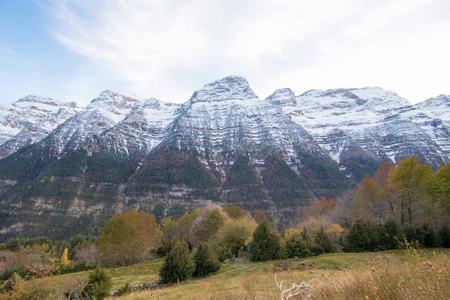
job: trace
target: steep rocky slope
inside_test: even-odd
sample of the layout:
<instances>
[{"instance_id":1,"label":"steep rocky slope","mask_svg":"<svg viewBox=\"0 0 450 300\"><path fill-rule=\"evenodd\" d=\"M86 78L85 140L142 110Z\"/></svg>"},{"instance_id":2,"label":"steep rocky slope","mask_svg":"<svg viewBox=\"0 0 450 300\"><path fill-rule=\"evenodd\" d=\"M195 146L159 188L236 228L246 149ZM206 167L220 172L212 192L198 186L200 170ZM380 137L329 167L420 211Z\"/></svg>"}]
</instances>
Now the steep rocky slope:
<instances>
[{"instance_id":1,"label":"steep rocky slope","mask_svg":"<svg viewBox=\"0 0 450 300\"><path fill-rule=\"evenodd\" d=\"M183 104L166 103L155 99L138 99L109 91L103 92L85 108L78 108L75 104L31 96L0 109L0 230L3 239L18 235L29 236L45 234L55 238L62 238L75 233L92 233L112 214L132 206L150 211L162 208L168 216L172 210L193 208L206 203L240 205L250 210L264 209L280 219L292 219L314 197L338 197L353 187L366 174L372 174L381 162L394 162L399 159L415 155L424 163L429 163L436 167L449 161L450 146L448 96L439 96L414 106L394 93L377 88L345 89L322 91L313 90L297 96L289 89L278 90L266 99L258 99L246 79L238 76L229 76L206 85L197 91Z\"/></svg>"},{"instance_id":2,"label":"steep rocky slope","mask_svg":"<svg viewBox=\"0 0 450 300\"><path fill-rule=\"evenodd\" d=\"M447 149L450 144L450 137L444 128L430 128L439 122L394 93L378 88L364 88L362 89L342 89L322 91L312 90L296 97L290 90L279 90L267 98L267 100L282 107L284 113L289 114L296 123L301 124L330 155L340 166L342 171L358 180L366 174L373 172L381 162L395 162L400 159L415 155L424 163L430 163L435 167L448 161L448 154Z\"/></svg>"},{"instance_id":3,"label":"steep rocky slope","mask_svg":"<svg viewBox=\"0 0 450 300\"><path fill-rule=\"evenodd\" d=\"M25 146L38 142L44 138L54 130L57 126L76 114L82 108L78 108L74 102L66 103L53 99L30 95L21 99L10 105L6 106L0 106L0 158L3 158L15 152Z\"/></svg>"}]
</instances>

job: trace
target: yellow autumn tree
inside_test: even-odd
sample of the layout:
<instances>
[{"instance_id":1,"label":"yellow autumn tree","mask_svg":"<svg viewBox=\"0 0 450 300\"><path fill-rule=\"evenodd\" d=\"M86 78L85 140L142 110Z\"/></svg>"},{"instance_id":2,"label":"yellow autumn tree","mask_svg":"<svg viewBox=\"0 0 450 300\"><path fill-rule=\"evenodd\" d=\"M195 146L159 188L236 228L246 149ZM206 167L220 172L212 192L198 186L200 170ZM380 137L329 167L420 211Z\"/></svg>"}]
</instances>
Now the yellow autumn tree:
<instances>
[{"instance_id":1,"label":"yellow autumn tree","mask_svg":"<svg viewBox=\"0 0 450 300\"><path fill-rule=\"evenodd\" d=\"M428 204L425 208L426 218L433 221L429 223L441 224L445 224L448 220L448 216L450 215L450 163L448 163L444 166L439 166L437 172L431 176L429 184L429 192L430 196Z\"/></svg>"},{"instance_id":2,"label":"yellow autumn tree","mask_svg":"<svg viewBox=\"0 0 450 300\"><path fill-rule=\"evenodd\" d=\"M404 225L407 221L411 227L415 222L415 217L421 213L421 204L428 201L429 194L428 190L430 181L432 174L431 169L432 169L431 165L424 165L414 156L403 160L399 160L393 171L389 173L388 179L390 188L392 191L396 206L400 214L400 224Z\"/></svg>"},{"instance_id":3,"label":"yellow autumn tree","mask_svg":"<svg viewBox=\"0 0 450 300\"><path fill-rule=\"evenodd\" d=\"M344 230L340 225L336 224L332 224L326 231L327 234L332 238L333 242L338 242L340 236Z\"/></svg>"},{"instance_id":4,"label":"yellow autumn tree","mask_svg":"<svg viewBox=\"0 0 450 300\"><path fill-rule=\"evenodd\" d=\"M450 210L450 163L448 163L444 166L439 166L438 170L433 176L430 182L430 192L435 201L438 201L445 209Z\"/></svg>"},{"instance_id":5,"label":"yellow autumn tree","mask_svg":"<svg viewBox=\"0 0 450 300\"><path fill-rule=\"evenodd\" d=\"M284 234L285 241L292 240L301 236L301 233L299 229L295 228L290 228L286 230Z\"/></svg>"},{"instance_id":6,"label":"yellow autumn tree","mask_svg":"<svg viewBox=\"0 0 450 300\"><path fill-rule=\"evenodd\" d=\"M115 266L130 265L147 259L151 256L153 251L160 245L162 237L162 233L159 226L156 222L155 216L146 212L131 209L123 213L118 213L109 219L99 233L98 242L99 249L101 253L102 260L106 265Z\"/></svg>"},{"instance_id":7,"label":"yellow autumn tree","mask_svg":"<svg viewBox=\"0 0 450 300\"><path fill-rule=\"evenodd\" d=\"M70 262L68 258L68 248L65 248L65 249L62 256L61 257L61 264L64 265L68 265Z\"/></svg>"}]
</instances>

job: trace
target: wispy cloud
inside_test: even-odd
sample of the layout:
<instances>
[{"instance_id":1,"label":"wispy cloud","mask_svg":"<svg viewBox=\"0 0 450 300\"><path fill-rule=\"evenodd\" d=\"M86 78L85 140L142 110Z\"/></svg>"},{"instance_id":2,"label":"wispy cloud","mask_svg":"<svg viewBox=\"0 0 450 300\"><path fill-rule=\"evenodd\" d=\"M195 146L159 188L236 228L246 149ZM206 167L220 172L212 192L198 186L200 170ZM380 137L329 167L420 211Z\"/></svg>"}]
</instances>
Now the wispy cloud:
<instances>
[{"instance_id":1,"label":"wispy cloud","mask_svg":"<svg viewBox=\"0 0 450 300\"><path fill-rule=\"evenodd\" d=\"M84 56L105 71L105 76L112 77L129 86L131 91L142 96L154 96L171 101L185 101L195 89L210 81L229 74L239 74L247 77L257 93L264 98L276 88L291 87L298 93L310 88L351 87L365 85L378 85L395 91L408 98L421 97L434 91L418 91L417 86L432 74L437 78L430 79L435 83L440 82L439 69L450 67L446 54L450 49L447 33L450 29L448 18L448 1L434 0L361 1L355 0L323 0L309 1L271 0L244 1L196 0L187 1L175 0L78 0L64 1L55 0L48 2L59 23L54 33L58 40L75 52ZM430 89L440 87L436 85L430 84Z\"/></svg>"}]
</instances>

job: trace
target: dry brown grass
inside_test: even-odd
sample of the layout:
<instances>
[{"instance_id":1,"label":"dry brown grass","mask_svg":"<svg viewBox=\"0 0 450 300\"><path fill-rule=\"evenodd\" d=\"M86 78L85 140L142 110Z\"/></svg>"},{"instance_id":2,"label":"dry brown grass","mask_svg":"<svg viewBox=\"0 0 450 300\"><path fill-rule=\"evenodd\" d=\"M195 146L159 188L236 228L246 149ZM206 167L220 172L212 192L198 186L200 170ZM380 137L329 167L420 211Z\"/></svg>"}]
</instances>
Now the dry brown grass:
<instances>
[{"instance_id":1,"label":"dry brown grass","mask_svg":"<svg viewBox=\"0 0 450 300\"><path fill-rule=\"evenodd\" d=\"M304 282L313 285L308 295L300 296L294 299L432 299L450 299L449 257L448 251L439 253L422 252L416 249L415 252L406 254L402 252L349 254L336 254L309 259L317 259L316 267L308 269L292 269L277 271L279 280L285 280L298 283ZM192 280L176 285L164 287L157 290L134 293L120 299L181 299L190 300L197 299L201 300L212 299L216 300L237 299L280 299L280 292L277 287L274 280L276 262L269 262L256 265L249 263L247 271L237 272L231 268L213 276L204 279ZM338 259L340 255L354 266L347 268L334 268L325 264L321 261L333 259L342 264ZM297 262L289 261L295 266ZM359 261L365 259L364 264Z\"/></svg>"},{"instance_id":2,"label":"dry brown grass","mask_svg":"<svg viewBox=\"0 0 450 300\"><path fill-rule=\"evenodd\" d=\"M0 299L18 299L35 300L58 299L83 299L83 290L87 283L87 277L79 277L57 276L53 277L41 278L33 280L27 281L15 287L13 291L7 291L0 294ZM57 281L54 279L58 277Z\"/></svg>"},{"instance_id":3,"label":"dry brown grass","mask_svg":"<svg viewBox=\"0 0 450 300\"><path fill-rule=\"evenodd\" d=\"M382 259L368 270L351 270L346 272L340 276L329 281L319 289L315 291L311 295L311 299L424 299L450 299L449 255L445 254L428 254L417 250L414 254L410 256L407 262L401 262L396 258L392 257L386 259Z\"/></svg>"}]
</instances>

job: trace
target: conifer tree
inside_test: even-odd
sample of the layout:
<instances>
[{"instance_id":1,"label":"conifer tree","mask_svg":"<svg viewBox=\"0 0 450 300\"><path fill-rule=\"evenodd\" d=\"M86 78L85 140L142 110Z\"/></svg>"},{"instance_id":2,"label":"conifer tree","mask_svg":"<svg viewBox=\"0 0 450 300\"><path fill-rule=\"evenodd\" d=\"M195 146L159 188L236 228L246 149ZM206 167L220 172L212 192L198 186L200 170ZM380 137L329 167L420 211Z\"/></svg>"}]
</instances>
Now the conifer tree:
<instances>
[{"instance_id":1,"label":"conifer tree","mask_svg":"<svg viewBox=\"0 0 450 300\"><path fill-rule=\"evenodd\" d=\"M440 230L439 233L440 243L442 247L446 248L450 248L450 225L449 227L446 223Z\"/></svg>"},{"instance_id":2,"label":"conifer tree","mask_svg":"<svg viewBox=\"0 0 450 300\"><path fill-rule=\"evenodd\" d=\"M85 288L84 292L88 297L88 299L96 299L100 300L105 298L109 296L109 291L112 285L111 276L103 269L98 266L94 271L90 273L88 283Z\"/></svg>"},{"instance_id":3,"label":"conifer tree","mask_svg":"<svg viewBox=\"0 0 450 300\"><path fill-rule=\"evenodd\" d=\"M208 243L203 243L198 246L197 251L195 255L195 270L194 275L199 277L203 277L220 269L220 264L219 260L213 250Z\"/></svg>"},{"instance_id":4,"label":"conifer tree","mask_svg":"<svg viewBox=\"0 0 450 300\"><path fill-rule=\"evenodd\" d=\"M191 254L189 250L187 242L177 241L170 251L166 257L164 264L160 270L160 283L173 283L182 281L188 279L192 275L195 270L195 264Z\"/></svg>"},{"instance_id":5,"label":"conifer tree","mask_svg":"<svg viewBox=\"0 0 450 300\"><path fill-rule=\"evenodd\" d=\"M287 256L291 258L292 257L296 257L300 258L310 256L311 254L307 242L302 239L301 234L299 230L295 228L290 228L292 229L287 230L285 235Z\"/></svg>"},{"instance_id":6,"label":"conifer tree","mask_svg":"<svg viewBox=\"0 0 450 300\"><path fill-rule=\"evenodd\" d=\"M377 225L373 222L367 219L363 220L359 219L354 222L350 228L346 238L347 245L348 251L356 252L373 251L377 250L379 246L379 231Z\"/></svg>"},{"instance_id":7,"label":"conifer tree","mask_svg":"<svg viewBox=\"0 0 450 300\"><path fill-rule=\"evenodd\" d=\"M400 248L400 245L398 241L403 241L405 237L402 229L399 223L393 218L389 218L382 226L381 224L379 229L380 237L380 250L384 248L385 250L389 250L396 249Z\"/></svg>"},{"instance_id":8,"label":"conifer tree","mask_svg":"<svg viewBox=\"0 0 450 300\"><path fill-rule=\"evenodd\" d=\"M264 261L276 259L280 258L283 254L283 247L279 234L271 230L267 221L263 221L256 229L253 235L253 239L249 246L250 261Z\"/></svg>"},{"instance_id":9,"label":"conifer tree","mask_svg":"<svg viewBox=\"0 0 450 300\"><path fill-rule=\"evenodd\" d=\"M333 243L324 230L322 226L317 233L315 235L314 245L312 250L316 255L324 253L332 253L337 251L338 250L337 245Z\"/></svg>"}]
</instances>

